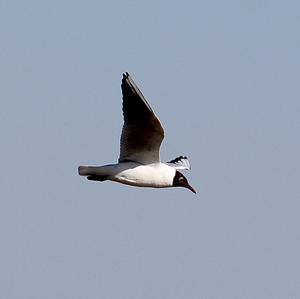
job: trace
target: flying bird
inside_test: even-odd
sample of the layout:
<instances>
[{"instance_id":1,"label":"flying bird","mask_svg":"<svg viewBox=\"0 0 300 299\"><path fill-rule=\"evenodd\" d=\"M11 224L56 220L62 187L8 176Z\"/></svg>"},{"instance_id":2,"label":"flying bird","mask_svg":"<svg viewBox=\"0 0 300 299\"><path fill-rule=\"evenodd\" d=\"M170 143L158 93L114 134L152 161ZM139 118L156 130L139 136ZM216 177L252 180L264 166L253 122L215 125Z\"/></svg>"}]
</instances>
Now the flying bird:
<instances>
[{"instance_id":1,"label":"flying bird","mask_svg":"<svg viewBox=\"0 0 300 299\"><path fill-rule=\"evenodd\" d=\"M102 182L108 180L128 185L143 187L163 188L168 187L184 187L195 193L195 189L189 184L185 176L177 170L188 169L192 169L186 156L181 156L165 163L161 162L159 152L162 141L164 137L164 130L158 118L135 83L127 72L124 72L121 86L123 97L123 114L124 122L120 142L120 155L117 164L110 164L102 166L78 166L79 175L84 176L89 180Z\"/></svg>"}]
</instances>

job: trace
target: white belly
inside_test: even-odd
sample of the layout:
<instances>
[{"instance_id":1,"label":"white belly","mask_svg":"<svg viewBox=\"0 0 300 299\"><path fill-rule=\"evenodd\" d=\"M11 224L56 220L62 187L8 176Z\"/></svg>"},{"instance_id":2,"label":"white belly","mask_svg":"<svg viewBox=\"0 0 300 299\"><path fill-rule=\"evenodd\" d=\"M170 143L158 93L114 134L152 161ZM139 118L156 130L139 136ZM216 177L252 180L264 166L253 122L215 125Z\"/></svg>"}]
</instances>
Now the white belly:
<instances>
[{"instance_id":1,"label":"white belly","mask_svg":"<svg viewBox=\"0 0 300 299\"><path fill-rule=\"evenodd\" d=\"M169 187L173 186L173 179L175 174L175 170L169 166L162 163L156 164L140 165L133 167L130 162L126 166L121 164L116 166L115 170L116 172L107 179L125 184L136 186L160 188Z\"/></svg>"}]
</instances>

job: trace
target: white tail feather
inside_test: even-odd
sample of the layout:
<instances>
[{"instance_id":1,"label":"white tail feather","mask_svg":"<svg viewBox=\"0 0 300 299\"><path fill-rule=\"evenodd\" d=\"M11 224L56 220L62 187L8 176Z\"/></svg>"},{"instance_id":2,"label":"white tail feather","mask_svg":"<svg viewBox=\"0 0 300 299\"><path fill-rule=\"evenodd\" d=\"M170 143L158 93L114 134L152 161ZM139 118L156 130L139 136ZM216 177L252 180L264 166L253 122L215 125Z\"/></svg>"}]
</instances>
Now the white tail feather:
<instances>
[{"instance_id":1,"label":"white tail feather","mask_svg":"<svg viewBox=\"0 0 300 299\"><path fill-rule=\"evenodd\" d=\"M79 175L84 176L90 175L90 173L91 175L90 170L88 166L80 166L79 165L78 170Z\"/></svg>"}]
</instances>

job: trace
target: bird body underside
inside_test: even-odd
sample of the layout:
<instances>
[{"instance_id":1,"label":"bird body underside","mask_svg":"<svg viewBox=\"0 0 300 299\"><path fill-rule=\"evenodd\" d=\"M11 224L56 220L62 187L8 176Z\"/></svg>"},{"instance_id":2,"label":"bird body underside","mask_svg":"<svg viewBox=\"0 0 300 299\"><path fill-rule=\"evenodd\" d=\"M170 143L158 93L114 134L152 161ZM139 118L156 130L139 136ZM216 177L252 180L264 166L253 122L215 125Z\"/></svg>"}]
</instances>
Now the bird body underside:
<instances>
[{"instance_id":1,"label":"bird body underside","mask_svg":"<svg viewBox=\"0 0 300 299\"><path fill-rule=\"evenodd\" d=\"M90 180L101 181L109 180L117 182L128 185L143 187L163 188L168 187L172 187L173 183L173 179L176 170L168 165L161 163L156 163L152 164L144 165L134 162L121 162L123 163L105 165L103 166L80 166L78 170L80 175L85 176Z\"/></svg>"}]
</instances>

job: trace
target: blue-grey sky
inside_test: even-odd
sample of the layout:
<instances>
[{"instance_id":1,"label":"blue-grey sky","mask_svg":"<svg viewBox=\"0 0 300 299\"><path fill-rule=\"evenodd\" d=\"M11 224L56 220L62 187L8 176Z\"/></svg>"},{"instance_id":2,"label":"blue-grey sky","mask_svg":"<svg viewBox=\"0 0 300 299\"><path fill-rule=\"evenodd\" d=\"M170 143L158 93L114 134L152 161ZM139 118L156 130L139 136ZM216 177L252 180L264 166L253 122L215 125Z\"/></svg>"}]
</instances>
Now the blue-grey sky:
<instances>
[{"instance_id":1,"label":"blue-grey sky","mask_svg":"<svg viewBox=\"0 0 300 299\"><path fill-rule=\"evenodd\" d=\"M0 298L12 299L93 298L171 298L300 298L300 138L300 57L300 5L298 1L69 1L23 1L5 0L0 2L0 133L1 137L0 206ZM79 164L107 164L117 160L119 152L119 137L122 124L120 83L122 71L129 71L165 127L166 136L161 149L162 160L169 160L179 155L188 155L193 171L184 173L198 192L196 196L185 189L141 189L108 182L102 183L89 182L76 173Z\"/></svg>"}]
</instances>

